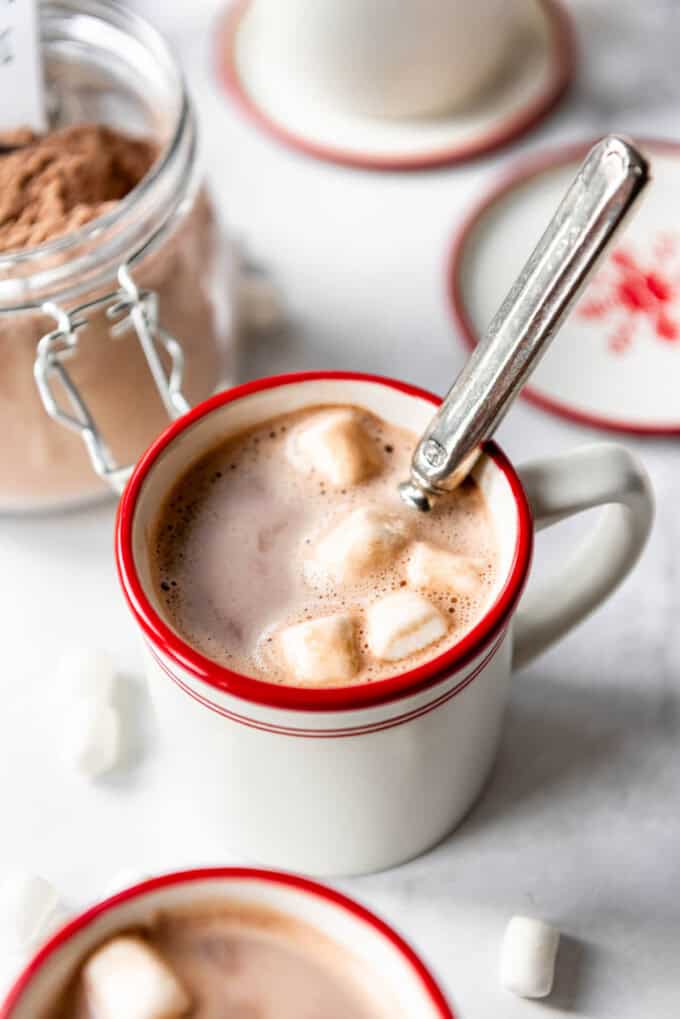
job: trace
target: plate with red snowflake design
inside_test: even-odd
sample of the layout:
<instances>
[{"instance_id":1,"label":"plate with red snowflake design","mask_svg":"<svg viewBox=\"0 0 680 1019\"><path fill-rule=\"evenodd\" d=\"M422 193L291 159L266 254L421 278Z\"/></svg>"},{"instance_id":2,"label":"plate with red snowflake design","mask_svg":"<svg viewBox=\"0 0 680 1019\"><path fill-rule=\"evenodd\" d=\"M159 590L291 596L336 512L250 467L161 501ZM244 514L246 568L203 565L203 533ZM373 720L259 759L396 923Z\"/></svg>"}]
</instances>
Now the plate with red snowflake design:
<instances>
[{"instance_id":1,"label":"plate with red snowflake design","mask_svg":"<svg viewBox=\"0 0 680 1019\"><path fill-rule=\"evenodd\" d=\"M680 145L661 141L639 141L651 163L653 178L634 217L627 223L572 311L522 395L543 409L590 426L637 434L680 434ZM457 330L472 347L491 319L554 212L589 145L553 151L519 165L486 195L456 234L448 266L447 283Z\"/></svg>"}]
</instances>

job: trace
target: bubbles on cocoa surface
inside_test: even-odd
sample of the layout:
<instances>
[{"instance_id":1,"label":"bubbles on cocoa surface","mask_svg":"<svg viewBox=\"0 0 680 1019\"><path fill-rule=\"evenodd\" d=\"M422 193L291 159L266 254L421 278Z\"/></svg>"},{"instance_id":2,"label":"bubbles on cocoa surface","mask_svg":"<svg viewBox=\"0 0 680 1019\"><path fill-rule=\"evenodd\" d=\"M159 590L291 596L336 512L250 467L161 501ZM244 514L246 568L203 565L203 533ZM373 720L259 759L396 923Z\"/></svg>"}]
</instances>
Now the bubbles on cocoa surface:
<instances>
[{"instance_id":1,"label":"bubbles on cocoa surface","mask_svg":"<svg viewBox=\"0 0 680 1019\"><path fill-rule=\"evenodd\" d=\"M177 484L160 516L152 544L157 594L173 627L201 652L234 670L281 684L289 681L278 655L276 633L285 626L335 612L350 612L355 620L362 663L356 682L371 682L403 672L437 657L467 632L481 616L493 590L496 575L494 537L482 495L474 482L467 481L452 500L440 500L431 514L417 514L401 504L396 489L397 482L407 474L415 438L411 434L385 424L366 412L361 418L385 456L385 470L355 488L336 490L316 474L300 476L289 463L284 449L290 431L319 409L315 408L271 421L214 449L193 465ZM404 662L384 663L370 660L364 611L372 601L408 586L405 575L408 551L401 552L389 569L380 571L341 591L328 582L311 588L305 581L304 561L312 556L314 541L352 510L367 503L377 503L407 520L414 540L425 540L460 554L471 555L485 563L480 573L479 597L470 598L450 593L421 590L444 614L450 627L445 638ZM189 594L195 581L195 565L189 552L199 519L213 513L216 527L233 485L262 483L263 499L271 496L271 482L275 471L282 499L293 513L304 512L307 530L291 547L287 562L277 564L290 572L293 595L276 619L263 617L251 630L254 635L248 646L228 647L210 631L219 622L217 618L200 620L200 626L188 621L195 615ZM235 583L250 583L250 578L237 577Z\"/></svg>"}]
</instances>

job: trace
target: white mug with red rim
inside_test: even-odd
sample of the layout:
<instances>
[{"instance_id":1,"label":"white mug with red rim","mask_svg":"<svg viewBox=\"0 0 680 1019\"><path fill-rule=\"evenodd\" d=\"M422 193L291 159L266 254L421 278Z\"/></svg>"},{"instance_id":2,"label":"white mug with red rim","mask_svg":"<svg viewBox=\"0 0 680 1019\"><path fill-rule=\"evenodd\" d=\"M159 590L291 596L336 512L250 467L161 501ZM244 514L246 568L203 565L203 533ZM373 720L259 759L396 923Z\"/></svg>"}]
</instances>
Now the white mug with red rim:
<instances>
[{"instance_id":1,"label":"white mug with red rim","mask_svg":"<svg viewBox=\"0 0 680 1019\"><path fill-rule=\"evenodd\" d=\"M165 496L188 465L223 438L277 415L321 404L359 404L392 423L421 434L440 400L403 382L346 372L317 372L258 380L213 397L171 425L141 459L123 495L117 520L116 555L122 588L142 634L150 689L160 723L168 792L177 806L177 824L191 823L228 849L269 864L317 874L360 873L388 867L421 853L451 831L474 803L494 762L513 666L525 664L561 637L609 595L638 560L652 524L653 502L645 470L624 448L611 444L596 444L516 470L493 442L474 470L492 515L499 551L498 581L483 618L457 643L425 665L386 680L329 690L276 685L234 673L196 652L164 620L151 583L149 533ZM522 593L529 573L534 531L597 505L608 508L555 577ZM248 577L234 577L234 583L248 584Z\"/></svg>"},{"instance_id":2,"label":"white mug with red rim","mask_svg":"<svg viewBox=\"0 0 680 1019\"><path fill-rule=\"evenodd\" d=\"M158 910L247 903L265 907L311 925L359 958L376 977L376 983L403 1005L405 1014L414 1019L456 1019L434 977L411 947L390 927L362 906L334 890L294 875L246 868L216 868L176 873L152 879L131 888L93 907L69 923L40 950L0 1005L0 1019L35 1019L53 1006L81 961L107 938L151 922Z\"/></svg>"},{"instance_id":3,"label":"white mug with red rim","mask_svg":"<svg viewBox=\"0 0 680 1019\"><path fill-rule=\"evenodd\" d=\"M273 74L285 75L285 88L316 98L321 110L334 107L361 115L400 117L436 116L453 110L466 110L505 65L516 35L517 17L525 12L501 0L420 0L416 5L397 0L305 0L251 0L246 4L242 27Z\"/></svg>"}]
</instances>

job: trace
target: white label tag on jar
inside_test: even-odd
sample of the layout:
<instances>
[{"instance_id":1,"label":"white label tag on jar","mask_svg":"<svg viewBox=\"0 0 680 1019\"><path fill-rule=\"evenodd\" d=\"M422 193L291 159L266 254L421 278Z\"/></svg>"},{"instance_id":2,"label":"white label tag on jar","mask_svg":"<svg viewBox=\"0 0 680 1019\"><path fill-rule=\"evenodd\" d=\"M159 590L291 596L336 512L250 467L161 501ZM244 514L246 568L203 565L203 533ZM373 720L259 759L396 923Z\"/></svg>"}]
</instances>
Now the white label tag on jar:
<instances>
[{"instance_id":1,"label":"white label tag on jar","mask_svg":"<svg viewBox=\"0 0 680 1019\"><path fill-rule=\"evenodd\" d=\"M28 127L39 132L46 130L43 71L39 37L37 0L0 0L0 132L20 127Z\"/></svg>"}]
</instances>

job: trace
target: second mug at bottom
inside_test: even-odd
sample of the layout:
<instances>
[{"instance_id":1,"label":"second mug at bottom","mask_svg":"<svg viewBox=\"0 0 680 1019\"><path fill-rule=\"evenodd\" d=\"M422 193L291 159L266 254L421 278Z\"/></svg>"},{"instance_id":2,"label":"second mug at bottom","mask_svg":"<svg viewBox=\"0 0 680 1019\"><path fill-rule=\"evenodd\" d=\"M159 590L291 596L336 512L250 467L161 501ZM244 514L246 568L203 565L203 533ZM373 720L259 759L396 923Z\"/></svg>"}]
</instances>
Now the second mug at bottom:
<instances>
[{"instance_id":1,"label":"second mug at bottom","mask_svg":"<svg viewBox=\"0 0 680 1019\"><path fill-rule=\"evenodd\" d=\"M162 915L209 908L212 916L219 916L220 908L271 911L285 920L300 921L347 956L376 1003L376 1016L397 1014L412 1019L456 1019L436 979L414 950L389 926L358 903L325 886L291 874L245 868L212 868L173 873L150 879L88 909L57 932L30 962L4 1000L0 993L0 1019L33 1019L50 1015L85 959L100 945L115 936L152 926ZM242 1009L229 997L224 1015L254 1015L247 1002ZM219 962L223 962L227 988L229 958L218 958L212 972L219 974ZM127 1015L117 1015L115 1019L127 1019Z\"/></svg>"},{"instance_id":2,"label":"second mug at bottom","mask_svg":"<svg viewBox=\"0 0 680 1019\"><path fill-rule=\"evenodd\" d=\"M449 834L476 800L495 758L513 665L525 664L568 631L606 597L634 565L646 541L653 517L653 501L644 469L622 447L600 443L516 470L496 445L489 443L474 472L492 517L498 548L498 577L484 615L462 639L423 666L382 681L330 689L312 689L272 684L231 672L197 652L170 627L154 597L148 536L161 505L177 479L201 454L229 436L281 414L323 404L357 405L395 425L421 435L440 399L399 381L350 373L321 372L264 379L238 387L206 401L169 427L140 461L123 495L117 520L116 555L122 588L143 636L150 689L160 723L169 790L184 824L190 821L228 848L265 863L317 874L351 874L386 868L419 854ZM600 504L607 506L602 518L559 574L521 597L530 568L534 530Z\"/></svg>"}]
</instances>

